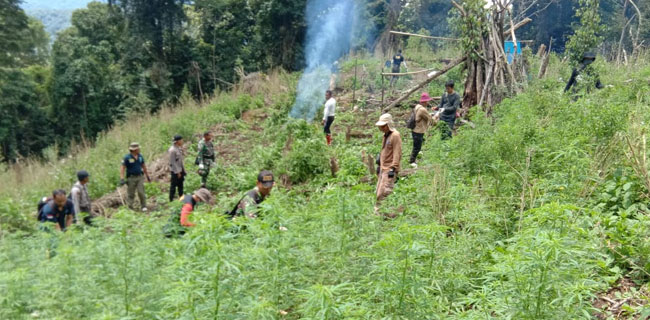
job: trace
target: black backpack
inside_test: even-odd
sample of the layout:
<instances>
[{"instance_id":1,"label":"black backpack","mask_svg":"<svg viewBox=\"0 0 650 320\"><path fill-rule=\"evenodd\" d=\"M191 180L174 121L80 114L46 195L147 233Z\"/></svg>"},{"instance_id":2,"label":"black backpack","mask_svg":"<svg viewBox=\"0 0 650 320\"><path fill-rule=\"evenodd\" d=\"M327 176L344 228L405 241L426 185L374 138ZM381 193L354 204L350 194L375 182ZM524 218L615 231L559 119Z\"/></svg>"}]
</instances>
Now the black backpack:
<instances>
[{"instance_id":1,"label":"black backpack","mask_svg":"<svg viewBox=\"0 0 650 320\"><path fill-rule=\"evenodd\" d=\"M409 129L415 129L416 125L415 116L415 110L411 113L410 117L407 122L406 127Z\"/></svg>"}]
</instances>

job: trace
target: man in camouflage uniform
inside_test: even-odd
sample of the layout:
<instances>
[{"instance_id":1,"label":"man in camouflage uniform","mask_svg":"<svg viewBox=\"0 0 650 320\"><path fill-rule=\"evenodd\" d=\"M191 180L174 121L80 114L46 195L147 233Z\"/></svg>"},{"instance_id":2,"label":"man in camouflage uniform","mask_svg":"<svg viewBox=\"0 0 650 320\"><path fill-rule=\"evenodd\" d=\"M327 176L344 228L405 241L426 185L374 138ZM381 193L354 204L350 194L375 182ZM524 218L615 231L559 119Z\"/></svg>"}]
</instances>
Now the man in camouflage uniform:
<instances>
[{"instance_id":1,"label":"man in camouflage uniform","mask_svg":"<svg viewBox=\"0 0 650 320\"><path fill-rule=\"evenodd\" d=\"M213 138L211 132L206 131L203 138L199 141L198 145L198 149L197 164L199 167L199 174L202 178L202 182L201 186L203 189L206 185L210 170L215 164L215 153L213 144L212 140Z\"/></svg>"},{"instance_id":2,"label":"man in camouflage uniform","mask_svg":"<svg viewBox=\"0 0 650 320\"><path fill-rule=\"evenodd\" d=\"M230 213L231 216L246 216L250 218L257 218L257 213L258 205L262 202L269 196L274 185L274 176L270 171L264 170L258 174L256 187L246 193L243 198L239 201L235 207Z\"/></svg>"}]
</instances>

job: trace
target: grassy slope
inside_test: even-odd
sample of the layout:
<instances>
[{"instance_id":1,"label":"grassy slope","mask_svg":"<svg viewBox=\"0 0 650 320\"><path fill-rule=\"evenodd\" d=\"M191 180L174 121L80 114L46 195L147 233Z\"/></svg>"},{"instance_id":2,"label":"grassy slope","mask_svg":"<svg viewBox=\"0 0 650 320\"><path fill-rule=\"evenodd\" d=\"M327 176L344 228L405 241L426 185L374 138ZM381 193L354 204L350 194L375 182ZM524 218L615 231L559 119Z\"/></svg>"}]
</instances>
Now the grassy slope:
<instances>
[{"instance_id":1,"label":"grassy slope","mask_svg":"<svg viewBox=\"0 0 650 320\"><path fill-rule=\"evenodd\" d=\"M116 181L115 160L105 155L122 153L124 142L136 138L152 149L145 149L149 157L163 152L173 131L189 135L215 123L258 137L248 143L255 146L243 163L223 164L223 174L211 184L224 192L230 184L240 191L249 186L257 169L264 166L306 182L276 189L264 206L264 220L229 222L219 215L238 197L222 192L218 206L210 211L202 207L193 218L200 225L182 239L161 241L160 229L167 217L143 217L124 210L103 223L105 227L52 235L5 235L0 244L0 318L21 319L36 311L42 318L143 319L202 319L329 318L379 319L465 318L564 319L587 318L595 314L590 301L624 274L644 283L650 249L647 243L649 219L630 205L607 196L608 185L615 180L614 190L641 190L639 180L628 168L620 135L624 133L637 140L638 127L647 123L650 69L612 70L603 68L603 81L615 85L574 102L559 94L563 83L556 80L566 67L556 62L547 80L536 82L523 94L497 106L494 125L479 114L473 118L477 129L462 128L452 141L443 145L434 130L427 139L420 166L429 168L400 181L383 209L404 212L397 220L384 221L372 215L373 185L358 182L367 172L359 160L362 151L373 154L379 150L379 133L371 126L379 112L356 114L340 112L336 123L335 148L325 149L318 127L284 120L291 94L277 94L262 132L251 133L251 124L232 120L242 107L260 99L243 101L223 96L198 113L181 111L173 121L169 115L137 125L130 124L122 137L113 131L75 164L66 164L60 174L70 174L75 166L98 162L96 178L95 194L110 190ZM352 126L373 134L373 139L344 142L343 127ZM327 177L325 163L332 154L338 158L342 168L337 178ZM610 241L626 257L617 256L607 245ZM411 147L404 129L405 159ZM619 187L615 172L628 179ZM56 247L56 255L48 260L49 248ZM288 226L289 232L278 232L277 225ZM294 142L289 149L284 147L289 135ZM621 205L617 210L603 196ZM643 312L631 305L629 313ZM150 188L152 193L164 198L160 191Z\"/></svg>"}]
</instances>

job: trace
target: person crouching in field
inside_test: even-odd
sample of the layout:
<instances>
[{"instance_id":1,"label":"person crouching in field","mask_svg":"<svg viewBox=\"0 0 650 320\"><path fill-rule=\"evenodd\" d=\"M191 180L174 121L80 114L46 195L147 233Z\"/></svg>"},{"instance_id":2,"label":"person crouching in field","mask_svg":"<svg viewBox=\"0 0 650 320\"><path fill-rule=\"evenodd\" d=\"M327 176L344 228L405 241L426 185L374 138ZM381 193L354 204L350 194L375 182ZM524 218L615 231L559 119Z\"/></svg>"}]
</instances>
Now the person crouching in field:
<instances>
[{"instance_id":1,"label":"person crouching in field","mask_svg":"<svg viewBox=\"0 0 650 320\"><path fill-rule=\"evenodd\" d=\"M196 206L200 203L214 204L214 198L210 191L204 188L200 188L192 194L188 194L181 196L179 200L182 204L181 210L176 210L171 214L170 220L164 228L163 232L168 237L176 236L184 234L189 227L193 227L196 225L189 221L189 218Z\"/></svg>"},{"instance_id":2,"label":"person crouching in field","mask_svg":"<svg viewBox=\"0 0 650 320\"><path fill-rule=\"evenodd\" d=\"M376 196L375 213L379 215L379 205L383 199L392 193L397 176L400 170L400 165L402 153L402 144L400 132L393 128L393 122L391 114L382 114L376 125L383 134L382 145L379 167L380 167L378 181L376 189ZM394 214L386 216L392 218Z\"/></svg>"},{"instance_id":3,"label":"person crouching in field","mask_svg":"<svg viewBox=\"0 0 650 320\"><path fill-rule=\"evenodd\" d=\"M259 206L265 199L269 197L275 184L274 180L274 176L272 172L267 170L263 170L258 174L256 187L247 192L235 206L231 211L227 213L233 220L239 216L245 216L252 219L256 219L259 214ZM287 228L283 226L279 226L279 231L287 231Z\"/></svg>"},{"instance_id":4,"label":"person crouching in field","mask_svg":"<svg viewBox=\"0 0 650 320\"><path fill-rule=\"evenodd\" d=\"M75 215L74 206L71 200L66 197L66 193L63 189L58 189L53 191L51 199L45 199L46 203L39 208L38 219L41 222L44 229L49 230L45 223L54 223L54 229L61 231L65 231L72 223Z\"/></svg>"}]
</instances>

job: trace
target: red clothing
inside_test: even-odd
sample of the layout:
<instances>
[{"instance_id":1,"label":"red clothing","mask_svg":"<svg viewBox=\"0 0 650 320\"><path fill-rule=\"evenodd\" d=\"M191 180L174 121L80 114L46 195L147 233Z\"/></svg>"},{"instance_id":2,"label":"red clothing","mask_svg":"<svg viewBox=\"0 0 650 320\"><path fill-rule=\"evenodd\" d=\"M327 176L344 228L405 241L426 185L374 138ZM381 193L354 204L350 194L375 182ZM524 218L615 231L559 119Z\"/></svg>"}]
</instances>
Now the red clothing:
<instances>
[{"instance_id":1,"label":"red clothing","mask_svg":"<svg viewBox=\"0 0 650 320\"><path fill-rule=\"evenodd\" d=\"M196 202L192 196L188 194L184 196L180 201L184 203L181 209L180 222L181 225L187 227L192 227L196 225L188 221L188 219L193 210L193 209L196 204Z\"/></svg>"}]
</instances>

